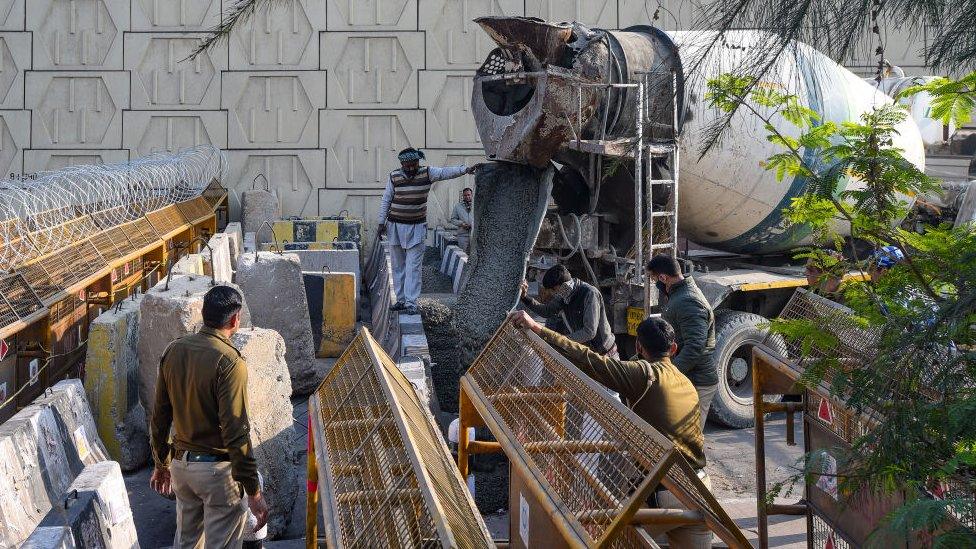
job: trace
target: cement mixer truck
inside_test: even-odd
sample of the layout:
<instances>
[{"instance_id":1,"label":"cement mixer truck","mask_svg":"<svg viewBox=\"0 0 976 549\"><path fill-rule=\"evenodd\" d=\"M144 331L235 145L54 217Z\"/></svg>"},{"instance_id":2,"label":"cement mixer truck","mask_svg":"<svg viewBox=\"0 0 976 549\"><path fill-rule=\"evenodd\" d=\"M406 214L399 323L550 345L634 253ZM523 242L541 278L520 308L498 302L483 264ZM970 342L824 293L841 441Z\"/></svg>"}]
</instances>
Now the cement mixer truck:
<instances>
[{"instance_id":1,"label":"cement mixer truck","mask_svg":"<svg viewBox=\"0 0 976 549\"><path fill-rule=\"evenodd\" d=\"M642 284L642 265L652 254L672 253L692 272L716 311L717 347L714 356L721 384L709 417L732 428L752 425L751 348L759 343L783 345L762 329L768 318L776 317L797 287L807 285L802 265L791 259L790 251L812 242L809 228L785 225L782 210L808 188L803 176L778 181L761 163L777 151L761 121L742 112L735 114L722 138L706 152L704 135L722 113L704 103L708 79L735 69L771 38L760 31L730 32L721 37L709 32L666 32L647 25L609 32L574 23L552 23L521 17L487 17L476 20L497 44L475 76L472 111L489 159L557 169L550 207L529 260L530 276L558 262L566 263L582 279L596 283L604 292L614 329L625 342L639 321L656 310L657 291ZM850 121L891 98L811 47L797 43L794 55L783 55L759 83L794 94L825 121ZM907 159L921 168L925 160L923 142L916 124L909 118L898 129L896 144ZM781 131L796 134L786 121L780 121ZM860 182L846 179L844 188L858 188Z\"/></svg>"}]
</instances>

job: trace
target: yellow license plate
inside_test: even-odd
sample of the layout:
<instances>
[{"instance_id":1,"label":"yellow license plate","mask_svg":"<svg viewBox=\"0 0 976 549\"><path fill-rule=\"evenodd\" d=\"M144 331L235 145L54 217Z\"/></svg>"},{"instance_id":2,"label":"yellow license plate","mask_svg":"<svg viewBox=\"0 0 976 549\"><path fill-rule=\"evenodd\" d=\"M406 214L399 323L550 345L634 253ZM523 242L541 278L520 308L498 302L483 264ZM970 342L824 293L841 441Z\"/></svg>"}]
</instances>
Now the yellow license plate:
<instances>
[{"instance_id":1,"label":"yellow license plate","mask_svg":"<svg viewBox=\"0 0 976 549\"><path fill-rule=\"evenodd\" d=\"M645 318L644 308L640 307L627 307L627 330L629 335L633 336L637 336L637 327Z\"/></svg>"}]
</instances>

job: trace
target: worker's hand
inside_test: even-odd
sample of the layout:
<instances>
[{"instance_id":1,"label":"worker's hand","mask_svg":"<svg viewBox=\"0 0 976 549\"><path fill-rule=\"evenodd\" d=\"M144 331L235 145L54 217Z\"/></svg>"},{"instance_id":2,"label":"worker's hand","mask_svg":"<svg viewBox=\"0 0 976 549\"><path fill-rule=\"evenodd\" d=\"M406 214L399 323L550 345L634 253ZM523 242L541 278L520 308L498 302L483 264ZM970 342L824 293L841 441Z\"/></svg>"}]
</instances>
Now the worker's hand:
<instances>
[{"instance_id":1,"label":"worker's hand","mask_svg":"<svg viewBox=\"0 0 976 549\"><path fill-rule=\"evenodd\" d=\"M467 168L465 171L466 174L475 174L479 169L485 165L485 163L477 163Z\"/></svg>"},{"instance_id":2,"label":"worker's hand","mask_svg":"<svg viewBox=\"0 0 976 549\"><path fill-rule=\"evenodd\" d=\"M267 522L268 516L268 506L262 492L258 491L256 494L248 496L248 504L250 511L255 517L257 521L253 531L257 531L264 527Z\"/></svg>"},{"instance_id":3,"label":"worker's hand","mask_svg":"<svg viewBox=\"0 0 976 549\"><path fill-rule=\"evenodd\" d=\"M526 311L520 310L509 313L508 319L517 327L526 328L536 333L540 332L542 328L542 325L535 321Z\"/></svg>"},{"instance_id":4,"label":"worker's hand","mask_svg":"<svg viewBox=\"0 0 976 549\"><path fill-rule=\"evenodd\" d=\"M523 280L520 285L520 295L523 299L527 297L528 295L529 288L528 281L524 280Z\"/></svg>"},{"instance_id":5,"label":"worker's hand","mask_svg":"<svg viewBox=\"0 0 976 549\"><path fill-rule=\"evenodd\" d=\"M172 490L171 475L169 470L164 468L154 467L150 480L150 485L152 489L161 495L166 496L172 495Z\"/></svg>"}]
</instances>

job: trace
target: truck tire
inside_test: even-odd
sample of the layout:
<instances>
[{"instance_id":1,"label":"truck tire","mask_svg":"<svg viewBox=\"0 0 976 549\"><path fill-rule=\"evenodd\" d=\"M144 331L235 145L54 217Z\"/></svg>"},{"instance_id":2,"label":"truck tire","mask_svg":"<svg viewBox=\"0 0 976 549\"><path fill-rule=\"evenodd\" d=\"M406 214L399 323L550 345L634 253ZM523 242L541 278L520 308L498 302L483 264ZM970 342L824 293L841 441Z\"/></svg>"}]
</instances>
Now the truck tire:
<instances>
[{"instance_id":1,"label":"truck tire","mask_svg":"<svg viewBox=\"0 0 976 549\"><path fill-rule=\"evenodd\" d=\"M752 347L758 344L762 344L785 356L786 352L785 342L780 335L769 335L767 330L759 326L770 322L765 318L757 314L728 310L716 312L716 345L713 358L718 374L719 382L717 391L712 401L708 417L719 424L728 427L738 429L752 427L754 423L752 376ZM768 396L766 401L775 401L779 399L774 396Z\"/></svg>"}]
</instances>

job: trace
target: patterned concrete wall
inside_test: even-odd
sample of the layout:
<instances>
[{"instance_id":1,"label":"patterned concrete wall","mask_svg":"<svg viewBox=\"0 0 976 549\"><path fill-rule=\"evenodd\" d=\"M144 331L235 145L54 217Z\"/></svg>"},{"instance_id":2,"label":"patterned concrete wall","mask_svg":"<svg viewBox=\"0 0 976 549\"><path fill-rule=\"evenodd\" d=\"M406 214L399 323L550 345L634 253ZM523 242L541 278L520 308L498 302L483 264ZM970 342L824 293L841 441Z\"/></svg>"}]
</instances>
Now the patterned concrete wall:
<instances>
[{"instance_id":1,"label":"patterned concrete wall","mask_svg":"<svg viewBox=\"0 0 976 549\"><path fill-rule=\"evenodd\" d=\"M470 20L486 14L528 15L554 20L577 20L608 28L648 23L659 3L644 0L286 0L259 14L211 52L192 61L184 60L204 31L214 26L233 0L0 0L0 173L29 173L79 163L108 162L199 144L212 144L227 150L233 209L242 190L264 186L263 174L280 197L285 215L334 215L344 211L366 219L370 231L388 171L395 166L395 152L408 145L426 149L431 164L474 162L484 158L469 107L471 76L492 48L491 40ZM447 218L463 187L474 184L471 176L437 186L430 210L433 225ZM666 29L687 28L693 19L692 1L664 0L659 25ZM905 37L888 35L893 61L913 68L922 65L913 47L905 45ZM867 56L851 64L869 68L874 62Z\"/></svg>"}]
</instances>

